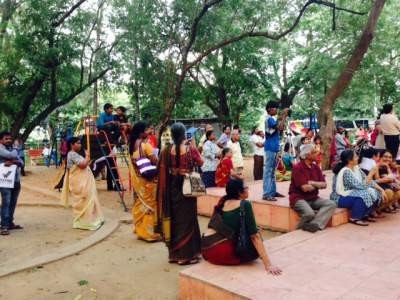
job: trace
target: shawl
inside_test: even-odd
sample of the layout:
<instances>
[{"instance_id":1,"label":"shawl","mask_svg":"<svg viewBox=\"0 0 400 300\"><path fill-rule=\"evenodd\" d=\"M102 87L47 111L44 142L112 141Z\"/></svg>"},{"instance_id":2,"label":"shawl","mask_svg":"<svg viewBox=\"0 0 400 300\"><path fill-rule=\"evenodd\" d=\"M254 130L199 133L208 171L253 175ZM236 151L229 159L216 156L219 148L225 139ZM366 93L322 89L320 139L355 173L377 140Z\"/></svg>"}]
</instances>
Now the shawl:
<instances>
[{"instance_id":1,"label":"shawl","mask_svg":"<svg viewBox=\"0 0 400 300\"><path fill-rule=\"evenodd\" d=\"M362 176L361 171L358 166L356 167L355 167L354 171L347 167L342 168L338 174L336 180L336 193L341 196L348 196L351 192L351 190L345 190L344 184L344 180L343 176L345 171L347 170L351 172L355 178L361 182L362 182Z\"/></svg>"},{"instance_id":2,"label":"shawl","mask_svg":"<svg viewBox=\"0 0 400 300\"><path fill-rule=\"evenodd\" d=\"M169 246L171 238L171 209L170 192L168 186L169 180L170 156L171 158L170 152L172 147L173 146L169 145L162 150L158 164L159 175L158 180L157 191L156 195L157 205L157 225L155 231L161 235L163 239L167 246Z\"/></svg>"}]
</instances>

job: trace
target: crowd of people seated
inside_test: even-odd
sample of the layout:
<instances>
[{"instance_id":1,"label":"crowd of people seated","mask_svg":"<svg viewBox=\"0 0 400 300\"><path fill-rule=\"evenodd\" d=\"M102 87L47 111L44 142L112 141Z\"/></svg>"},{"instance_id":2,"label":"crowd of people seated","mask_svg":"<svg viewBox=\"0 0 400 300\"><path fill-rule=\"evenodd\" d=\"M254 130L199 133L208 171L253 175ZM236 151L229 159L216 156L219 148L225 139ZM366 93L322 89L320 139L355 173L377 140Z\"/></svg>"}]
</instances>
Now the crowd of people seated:
<instances>
[{"instance_id":1,"label":"crowd of people seated","mask_svg":"<svg viewBox=\"0 0 400 300\"><path fill-rule=\"evenodd\" d=\"M117 144L123 130L129 135L128 142L134 170L132 181L136 199L132 212L134 221L134 231L139 239L149 242L165 241L169 251L169 262L184 265L199 262L200 255L213 264L234 265L261 258L267 272L278 276L282 271L271 264L255 222L251 204L247 201L248 191L244 181L244 162L240 140L242 132L238 126L224 126L218 139L212 125L208 125L197 147L193 136L187 135L185 126L178 122L171 126L172 144L168 144L159 151L153 127L142 120L131 126L124 116L125 110L119 106L117 115L112 115L113 109L112 104L106 104L97 124L98 130L105 130ZM284 144L283 155L280 154L280 136L284 129L288 111L284 109L282 117L277 118L279 105L271 100L266 106L267 117L264 131L254 127L250 140L254 151L253 180L263 180L263 200L276 202L276 197L283 197L276 190L276 168L282 165L290 180L290 186L288 191L290 206L301 216L297 228L313 233L325 228L337 207L351 210L350 223L361 226L367 226L388 214L396 213L400 206L400 174L393 150L396 145L394 134L396 129L400 130L400 124L395 116L381 116L375 141L381 139L388 145L388 149L379 149L363 146L356 152L342 128L337 128L331 149L333 177L332 187L328 186L321 168L322 156L322 138L314 131L309 129L298 145L288 142ZM205 187L223 187L227 192L215 208L206 232L201 238L197 217L197 197L185 195L182 190L185 176L195 169L199 170ZM332 188L329 199L320 196L319 190ZM393 110L386 107L383 112L391 115ZM366 141L367 136L365 132L359 138ZM150 177L148 170L154 171Z\"/></svg>"}]
</instances>

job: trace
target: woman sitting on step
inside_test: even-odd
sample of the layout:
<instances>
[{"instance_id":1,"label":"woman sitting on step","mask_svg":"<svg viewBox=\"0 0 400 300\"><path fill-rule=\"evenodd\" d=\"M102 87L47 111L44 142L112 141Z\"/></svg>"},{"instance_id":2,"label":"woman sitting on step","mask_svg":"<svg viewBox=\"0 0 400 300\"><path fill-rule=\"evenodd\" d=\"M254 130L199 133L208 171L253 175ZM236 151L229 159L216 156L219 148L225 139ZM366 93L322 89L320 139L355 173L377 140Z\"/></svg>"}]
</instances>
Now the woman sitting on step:
<instances>
[{"instance_id":1,"label":"woman sitting on step","mask_svg":"<svg viewBox=\"0 0 400 300\"><path fill-rule=\"evenodd\" d=\"M371 180L373 180L384 190L387 197L387 202L383 202L380 206L380 210L386 213L395 213L397 208L396 204L400 196L400 186L393 173L390 165L393 161L392 155L389 151L385 151L382 155L380 160L376 166L369 172L368 177Z\"/></svg>"},{"instance_id":2,"label":"woman sitting on step","mask_svg":"<svg viewBox=\"0 0 400 300\"><path fill-rule=\"evenodd\" d=\"M261 235L257 228L251 204L247 199L248 195L248 189L240 179L231 179L226 186L226 194L219 202L216 207L208 225L208 229L202 238L202 254L205 260L213 264L222 265L237 265L254 260L260 257L267 272L274 275L281 275L281 269L272 265L264 247Z\"/></svg>"},{"instance_id":3,"label":"woman sitting on step","mask_svg":"<svg viewBox=\"0 0 400 300\"><path fill-rule=\"evenodd\" d=\"M339 208L346 208L351 210L351 216L349 222L361 226L366 226L370 225L365 221L375 222L375 219L369 216L377 205L381 198L386 198L384 190L374 182L368 182L366 175L361 170L358 165L358 155L352 150L344 150L340 156L340 162L336 164L333 170L334 176L333 181L332 192L330 196L330 199L335 202Z\"/></svg>"}]
</instances>

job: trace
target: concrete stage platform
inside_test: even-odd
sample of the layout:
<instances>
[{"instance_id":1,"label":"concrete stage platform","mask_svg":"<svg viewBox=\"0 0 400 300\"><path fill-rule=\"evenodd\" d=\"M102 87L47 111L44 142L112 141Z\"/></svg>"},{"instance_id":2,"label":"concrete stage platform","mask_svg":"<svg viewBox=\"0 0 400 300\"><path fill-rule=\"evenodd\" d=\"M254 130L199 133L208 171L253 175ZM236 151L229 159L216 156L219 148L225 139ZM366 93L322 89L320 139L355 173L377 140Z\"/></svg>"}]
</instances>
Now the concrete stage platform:
<instances>
[{"instance_id":1,"label":"concrete stage platform","mask_svg":"<svg viewBox=\"0 0 400 300\"><path fill-rule=\"evenodd\" d=\"M332 228L313 234L298 230L272 239L264 242L273 263L282 268L284 273L280 276L275 277L266 273L260 260L246 265L230 267L212 265L204 261L181 272L179 277L180 299L222 299L226 300L241 299L268 299L323 300L338 299L345 300L400 299L400 214L389 215L368 227L362 227L350 224Z\"/></svg>"},{"instance_id":2,"label":"concrete stage platform","mask_svg":"<svg viewBox=\"0 0 400 300\"><path fill-rule=\"evenodd\" d=\"M290 183L289 181L277 183L277 191L286 196L283 198L277 198L279 201L273 202L262 200L262 181L254 181L252 182L247 182L249 189L249 198L252 202L254 212L257 224L262 227L278 231L287 232L295 230L299 220L297 213L289 207L289 203L288 192ZM199 197L197 206L198 214L206 216L211 216L214 207L222 196L226 193L224 188L209 188L207 191L207 195ZM328 226L338 226L348 222L349 215L347 209L336 209L335 213L332 218ZM332 181L332 172L325 172L326 178L328 184L328 188L320 191L320 196L328 199L331 191Z\"/></svg>"}]
</instances>

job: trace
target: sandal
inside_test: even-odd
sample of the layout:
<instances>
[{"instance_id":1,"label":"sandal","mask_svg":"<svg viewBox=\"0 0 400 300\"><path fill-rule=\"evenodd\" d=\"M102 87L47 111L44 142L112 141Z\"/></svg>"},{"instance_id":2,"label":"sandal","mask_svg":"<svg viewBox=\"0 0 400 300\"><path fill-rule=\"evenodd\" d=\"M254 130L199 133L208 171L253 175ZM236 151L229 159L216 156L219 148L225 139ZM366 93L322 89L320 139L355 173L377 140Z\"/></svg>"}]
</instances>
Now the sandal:
<instances>
[{"instance_id":1,"label":"sandal","mask_svg":"<svg viewBox=\"0 0 400 300\"><path fill-rule=\"evenodd\" d=\"M395 214L397 213L393 211L389 208L385 208L383 211L383 212L391 214Z\"/></svg>"},{"instance_id":2,"label":"sandal","mask_svg":"<svg viewBox=\"0 0 400 300\"><path fill-rule=\"evenodd\" d=\"M5 236L10 234L9 230L6 228L2 228L0 231L0 235L4 235Z\"/></svg>"},{"instance_id":3,"label":"sandal","mask_svg":"<svg viewBox=\"0 0 400 300\"><path fill-rule=\"evenodd\" d=\"M378 221L375 219L376 218L371 217L366 217L362 219L364 221L374 223Z\"/></svg>"},{"instance_id":4,"label":"sandal","mask_svg":"<svg viewBox=\"0 0 400 300\"><path fill-rule=\"evenodd\" d=\"M11 227L10 225L9 230L20 230L24 228L20 225L15 224L11 224Z\"/></svg>"},{"instance_id":5,"label":"sandal","mask_svg":"<svg viewBox=\"0 0 400 300\"><path fill-rule=\"evenodd\" d=\"M382 214L381 213L379 214L375 212L376 213L372 213L368 216L370 217L380 219L380 218L384 218L386 217Z\"/></svg>"},{"instance_id":6,"label":"sandal","mask_svg":"<svg viewBox=\"0 0 400 300\"><path fill-rule=\"evenodd\" d=\"M369 224L368 223L361 220L358 220L350 219L349 222L350 223L360 226L369 226Z\"/></svg>"},{"instance_id":7,"label":"sandal","mask_svg":"<svg viewBox=\"0 0 400 300\"><path fill-rule=\"evenodd\" d=\"M179 260L178 259L177 264L182 266L185 265L196 264L200 261L199 260L198 258L192 258L194 259L186 260Z\"/></svg>"}]
</instances>

